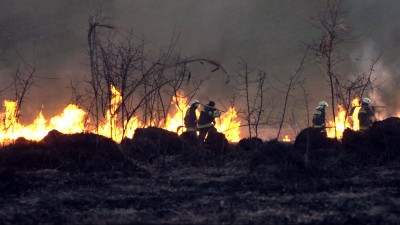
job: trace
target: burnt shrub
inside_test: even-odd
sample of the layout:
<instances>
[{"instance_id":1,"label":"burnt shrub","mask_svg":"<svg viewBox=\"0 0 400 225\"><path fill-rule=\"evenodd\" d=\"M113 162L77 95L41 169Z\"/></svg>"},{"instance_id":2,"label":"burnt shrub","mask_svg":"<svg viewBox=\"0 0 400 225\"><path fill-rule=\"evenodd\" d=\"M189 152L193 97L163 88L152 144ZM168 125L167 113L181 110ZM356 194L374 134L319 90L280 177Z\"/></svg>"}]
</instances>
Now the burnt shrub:
<instances>
[{"instance_id":1,"label":"burnt shrub","mask_svg":"<svg viewBox=\"0 0 400 225\"><path fill-rule=\"evenodd\" d=\"M140 140L146 139L154 143L158 148L161 155L172 155L180 153L185 146L185 144L182 140L176 133L165 130L160 128L154 127L149 127L147 128L140 128L136 129L132 140L133 144Z\"/></svg>"},{"instance_id":2,"label":"burnt shrub","mask_svg":"<svg viewBox=\"0 0 400 225\"><path fill-rule=\"evenodd\" d=\"M397 160L400 158L400 118L392 117L381 121L376 121L368 130L363 132L346 129L343 135L342 141L344 148L344 162L357 165L383 164Z\"/></svg>"},{"instance_id":3,"label":"burnt shrub","mask_svg":"<svg viewBox=\"0 0 400 225\"><path fill-rule=\"evenodd\" d=\"M217 132L209 132L203 144L196 146L190 145L189 147L185 147L180 155L179 154L178 161L182 163L193 166L221 166L225 162L232 152L232 149L230 145L224 134Z\"/></svg>"},{"instance_id":4,"label":"burnt shrub","mask_svg":"<svg viewBox=\"0 0 400 225\"><path fill-rule=\"evenodd\" d=\"M29 170L36 169L53 168L59 165L60 161L51 157L51 150L49 147L35 141L29 141L23 138L20 138L13 144L8 145L0 149L0 163L1 169L6 170Z\"/></svg>"},{"instance_id":5,"label":"burnt shrub","mask_svg":"<svg viewBox=\"0 0 400 225\"><path fill-rule=\"evenodd\" d=\"M342 143L344 148L350 151L354 149L360 148L360 147L364 149L365 148L370 148L372 147L371 144L367 138L366 134L362 132L352 130L352 129L347 128L343 133Z\"/></svg>"},{"instance_id":6,"label":"burnt shrub","mask_svg":"<svg viewBox=\"0 0 400 225\"><path fill-rule=\"evenodd\" d=\"M52 145L53 143L53 141L55 141L62 137L64 134L56 130L51 130L40 142L45 144Z\"/></svg>"},{"instance_id":7,"label":"burnt shrub","mask_svg":"<svg viewBox=\"0 0 400 225\"><path fill-rule=\"evenodd\" d=\"M250 138L245 138L240 140L238 144L239 147L244 151L255 151L262 147L263 143L263 142L260 138L254 137Z\"/></svg>"},{"instance_id":8,"label":"burnt shrub","mask_svg":"<svg viewBox=\"0 0 400 225\"><path fill-rule=\"evenodd\" d=\"M316 128L309 127L309 128L304 129L297 135L293 148L297 151L298 151L302 154L306 154L308 146L308 150L310 154L313 150L324 149L333 149L339 148L341 147L341 143L335 139L332 139L327 137Z\"/></svg>"},{"instance_id":9,"label":"burnt shrub","mask_svg":"<svg viewBox=\"0 0 400 225\"><path fill-rule=\"evenodd\" d=\"M394 159L398 159L400 155L400 118L395 117L391 117L382 121L378 121L373 124L369 129L367 134L369 140L372 144L375 149L381 153L381 156L378 162L383 163L388 162Z\"/></svg>"},{"instance_id":10,"label":"burnt shrub","mask_svg":"<svg viewBox=\"0 0 400 225\"><path fill-rule=\"evenodd\" d=\"M127 159L119 149L117 144L112 139L91 133L65 134L60 135L59 133L51 132L50 135L43 139L41 143L48 145L51 150L51 157L61 161L59 169L64 170L107 170L115 168L121 168L133 166L130 160Z\"/></svg>"},{"instance_id":11,"label":"burnt shrub","mask_svg":"<svg viewBox=\"0 0 400 225\"><path fill-rule=\"evenodd\" d=\"M280 142L275 139L265 143L258 151L254 152L250 162L250 170L253 171L259 168L274 168L275 172L282 173L290 172L294 172L298 171L304 167L304 163L302 155L292 149L292 143Z\"/></svg>"},{"instance_id":12,"label":"burnt shrub","mask_svg":"<svg viewBox=\"0 0 400 225\"><path fill-rule=\"evenodd\" d=\"M366 165L375 163L380 154L373 146L370 141L366 133L352 130L350 129L346 129L343 134L342 142L344 150L343 151L343 159L342 157L343 162L349 165Z\"/></svg>"},{"instance_id":13,"label":"burnt shrub","mask_svg":"<svg viewBox=\"0 0 400 225\"><path fill-rule=\"evenodd\" d=\"M131 172L137 172L143 175L149 174L143 167L138 165L133 161L125 157L123 153L119 150L118 145L112 140L99 135L89 133L71 134L63 134L57 131L53 131L40 142L20 140L15 143L5 147L0 150L0 160L2 169L9 170L22 170L45 169L57 169L61 171L101 171L119 169L129 170Z\"/></svg>"}]
</instances>

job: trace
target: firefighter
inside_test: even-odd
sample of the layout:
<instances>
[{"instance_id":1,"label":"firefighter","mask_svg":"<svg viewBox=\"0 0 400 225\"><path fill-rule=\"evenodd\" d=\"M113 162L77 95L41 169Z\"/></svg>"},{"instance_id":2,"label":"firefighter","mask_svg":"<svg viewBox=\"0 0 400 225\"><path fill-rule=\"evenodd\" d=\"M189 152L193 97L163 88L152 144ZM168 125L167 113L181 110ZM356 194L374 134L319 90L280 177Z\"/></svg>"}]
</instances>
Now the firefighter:
<instances>
[{"instance_id":1,"label":"firefighter","mask_svg":"<svg viewBox=\"0 0 400 225\"><path fill-rule=\"evenodd\" d=\"M212 132L216 132L217 131L215 127L214 128L215 122L215 118L219 117L221 113L220 111L215 108L215 102L211 101L206 105L203 105L203 108L200 114L200 116L198 121L199 139L198 137L199 143L203 143L206 136L208 134Z\"/></svg>"},{"instance_id":2,"label":"firefighter","mask_svg":"<svg viewBox=\"0 0 400 225\"><path fill-rule=\"evenodd\" d=\"M194 100L190 105L189 109L187 110L184 118L184 122L186 129L186 131L196 136L197 139L197 119L196 110L200 104L201 103L197 100Z\"/></svg>"},{"instance_id":3,"label":"firefighter","mask_svg":"<svg viewBox=\"0 0 400 225\"><path fill-rule=\"evenodd\" d=\"M320 101L322 102L319 102L318 106L316 109L315 114L314 112L312 123L313 123L313 127L319 129L322 134L326 135L326 131L325 114L325 108L328 107L328 103L324 101Z\"/></svg>"},{"instance_id":4,"label":"firefighter","mask_svg":"<svg viewBox=\"0 0 400 225\"><path fill-rule=\"evenodd\" d=\"M364 131L366 130L372 125L375 112L375 111L374 107L371 107L370 104L371 100L367 97L366 97L362 99L362 103L361 108L358 114L358 118L360 127L360 131Z\"/></svg>"}]
</instances>

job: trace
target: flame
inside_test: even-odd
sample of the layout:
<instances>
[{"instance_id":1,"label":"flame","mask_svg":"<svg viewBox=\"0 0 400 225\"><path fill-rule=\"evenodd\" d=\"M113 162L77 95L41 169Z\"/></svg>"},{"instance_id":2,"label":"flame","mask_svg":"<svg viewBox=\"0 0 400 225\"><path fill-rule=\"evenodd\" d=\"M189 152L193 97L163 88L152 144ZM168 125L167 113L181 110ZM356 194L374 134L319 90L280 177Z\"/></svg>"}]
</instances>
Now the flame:
<instances>
[{"instance_id":1,"label":"flame","mask_svg":"<svg viewBox=\"0 0 400 225\"><path fill-rule=\"evenodd\" d=\"M54 129L67 134L86 132L93 132L111 138L117 142L121 141L123 137L127 137L132 138L137 127L143 127L154 126L155 122L153 121L146 125L141 122L139 118L133 117L128 121L118 121L119 109L122 102L122 94L113 86L111 86L111 93L110 106L106 113L106 117L103 123L99 124L98 130L88 128L93 126L87 118L87 112L81 109L77 106L73 104L68 105L61 114L46 120L40 111L37 117L32 124L26 125L20 124L18 120L18 102L6 100L4 102L5 112L0 114L0 142L8 144L19 137L23 137L29 140L40 140L46 136L48 132ZM237 116L237 112L234 108L230 108L227 112L223 113L216 121L216 127L218 131L224 133L227 139L231 142L238 142L240 139L240 121ZM164 124L159 127L176 133L179 126L183 126L184 113L187 109L188 99L184 97L184 93L180 92L173 100L171 104L175 105L176 113L168 114ZM121 126L122 124L125 128L125 131Z\"/></svg>"},{"instance_id":2,"label":"flame","mask_svg":"<svg viewBox=\"0 0 400 225\"><path fill-rule=\"evenodd\" d=\"M281 140L284 142L291 142L291 140L288 135L284 135L286 136Z\"/></svg>"},{"instance_id":3,"label":"flame","mask_svg":"<svg viewBox=\"0 0 400 225\"><path fill-rule=\"evenodd\" d=\"M110 107L106 112L106 122L103 124L99 126L99 134L108 137L112 138L114 140L121 140L122 138L122 130L117 127L117 121L118 113L117 111L122 101L122 97L120 92L113 86L111 84L111 96Z\"/></svg>"},{"instance_id":4,"label":"flame","mask_svg":"<svg viewBox=\"0 0 400 225\"><path fill-rule=\"evenodd\" d=\"M37 117L32 124L25 126L19 123L17 116L17 101L13 101L5 100L4 103L5 109L5 113L1 115L0 132L0 142L7 143L18 138L19 137L23 137L30 140L40 140L47 135L48 132L54 129L58 130L65 133L75 133L84 131L84 117L86 113L80 109L76 106L71 104L66 107L60 116L56 116L47 121L43 115L40 111Z\"/></svg>"},{"instance_id":5,"label":"flame","mask_svg":"<svg viewBox=\"0 0 400 225\"><path fill-rule=\"evenodd\" d=\"M360 102L358 98L356 98L352 100L352 106L354 110L353 111L351 115L347 115L346 111L343 105L338 105L338 110L336 118L336 136L339 140L343 137L343 133L346 128L349 128L358 132L359 128L358 113L360 109ZM334 121L329 121L328 124L327 132L327 136L331 138L335 138L335 126Z\"/></svg>"},{"instance_id":6,"label":"flame","mask_svg":"<svg viewBox=\"0 0 400 225\"><path fill-rule=\"evenodd\" d=\"M179 131L177 131L180 126L183 126L184 114L188 104L187 105L188 101L184 96L184 94L185 93L181 92L174 96L172 101L171 104L174 104L177 111L173 116L169 114L168 114L166 122L164 128L167 130L174 132L178 132L178 134L180 134L184 131L180 128Z\"/></svg>"},{"instance_id":7,"label":"flame","mask_svg":"<svg viewBox=\"0 0 400 225\"><path fill-rule=\"evenodd\" d=\"M215 126L218 131L223 133L230 142L239 142L241 138L240 137L240 128L239 130L240 125L240 121L237 117L237 113L234 107L230 107L226 112L222 113L220 118L216 119L216 124Z\"/></svg>"}]
</instances>

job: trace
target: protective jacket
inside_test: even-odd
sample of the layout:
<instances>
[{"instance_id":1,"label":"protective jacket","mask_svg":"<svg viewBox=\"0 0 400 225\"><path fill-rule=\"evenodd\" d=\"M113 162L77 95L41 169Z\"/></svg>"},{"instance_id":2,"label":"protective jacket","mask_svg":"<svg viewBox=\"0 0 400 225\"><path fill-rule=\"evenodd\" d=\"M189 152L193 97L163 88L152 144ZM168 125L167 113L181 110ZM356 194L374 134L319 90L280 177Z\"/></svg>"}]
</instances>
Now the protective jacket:
<instances>
[{"instance_id":1,"label":"protective jacket","mask_svg":"<svg viewBox=\"0 0 400 225\"><path fill-rule=\"evenodd\" d=\"M369 126L373 125L372 124L375 111L373 107L371 107L367 104L363 103L360 110L358 114L358 118L360 127L360 130L367 130Z\"/></svg>"},{"instance_id":2,"label":"protective jacket","mask_svg":"<svg viewBox=\"0 0 400 225\"><path fill-rule=\"evenodd\" d=\"M318 128L324 128L326 127L325 120L325 107L318 107L315 112L313 116L313 121L312 119L313 127Z\"/></svg>"},{"instance_id":3,"label":"protective jacket","mask_svg":"<svg viewBox=\"0 0 400 225\"><path fill-rule=\"evenodd\" d=\"M200 114L200 116L198 122L198 128L204 128L213 126L215 122L215 116L214 118L215 112L215 108L207 106L204 106Z\"/></svg>"},{"instance_id":4,"label":"protective jacket","mask_svg":"<svg viewBox=\"0 0 400 225\"><path fill-rule=\"evenodd\" d=\"M198 107L194 106L191 106L186 112L184 119L184 124L188 131L196 131L197 129L197 125L196 108Z\"/></svg>"}]
</instances>

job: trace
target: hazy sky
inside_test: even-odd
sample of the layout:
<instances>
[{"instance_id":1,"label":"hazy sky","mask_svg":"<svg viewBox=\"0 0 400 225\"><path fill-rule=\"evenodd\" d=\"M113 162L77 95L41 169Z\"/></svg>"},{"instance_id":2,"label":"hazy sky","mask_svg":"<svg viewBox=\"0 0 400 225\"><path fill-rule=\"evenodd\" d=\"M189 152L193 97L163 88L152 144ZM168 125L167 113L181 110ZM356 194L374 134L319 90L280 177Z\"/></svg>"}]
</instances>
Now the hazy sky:
<instances>
[{"instance_id":1,"label":"hazy sky","mask_svg":"<svg viewBox=\"0 0 400 225\"><path fill-rule=\"evenodd\" d=\"M37 75L58 79L38 80L37 86L33 88L28 100L31 104L25 105L27 110L37 112L44 104L45 110L55 111L69 102L70 92L67 88L70 80L81 80L88 74L87 59L84 52L89 17L102 7L103 15L110 17L110 23L122 28L133 29L134 33L161 47L167 45L174 30L181 35L178 44L186 56L213 58L221 62L230 73L237 73L239 58L244 59L251 67L266 70L269 74L284 77L294 71L304 51L304 43L309 42L311 38L318 36L317 32L307 21L322 5L323 0L255 0L251 1L239 0L122 0L118 1L70 0L0 0L0 74L3 86L9 82L12 74L20 62L17 51L29 62L35 62L38 68ZM348 47L346 54L349 75L368 67L370 61L382 51L383 55L377 68L379 76L390 80L385 88L389 94L396 93L399 75L397 71L400 66L399 54L400 50L400 0L344 0L344 7L348 12L347 22L351 25L355 35L359 36L356 43ZM326 95L326 86L313 65L307 65L304 76L309 80L309 91L314 95L311 100L313 105ZM208 93L213 93L216 99L223 99L227 97L221 90L224 86L223 79L217 80L206 86ZM397 96L387 101L383 98L384 104L399 105ZM194 75L199 76L210 71L205 69ZM203 94L198 98L209 97ZM8 96L1 96L2 100Z\"/></svg>"}]
</instances>

